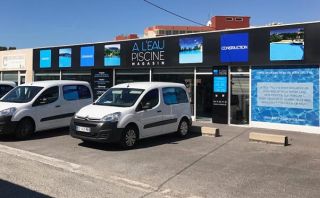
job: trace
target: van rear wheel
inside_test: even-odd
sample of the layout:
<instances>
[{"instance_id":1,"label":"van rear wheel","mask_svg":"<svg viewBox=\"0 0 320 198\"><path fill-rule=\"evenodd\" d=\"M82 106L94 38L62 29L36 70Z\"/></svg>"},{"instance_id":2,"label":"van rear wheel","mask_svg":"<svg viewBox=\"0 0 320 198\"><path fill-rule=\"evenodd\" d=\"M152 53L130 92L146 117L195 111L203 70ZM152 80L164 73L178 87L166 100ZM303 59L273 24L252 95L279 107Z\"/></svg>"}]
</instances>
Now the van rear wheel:
<instances>
[{"instance_id":1,"label":"van rear wheel","mask_svg":"<svg viewBox=\"0 0 320 198\"><path fill-rule=\"evenodd\" d=\"M24 139L28 137L32 134L33 134L35 129L34 128L34 124L31 119L26 118L24 119L23 119L19 122L15 131L15 137L18 139Z\"/></svg>"},{"instance_id":2,"label":"van rear wheel","mask_svg":"<svg viewBox=\"0 0 320 198\"><path fill-rule=\"evenodd\" d=\"M180 137L184 137L188 135L189 129L189 121L188 123L187 119L182 119L179 124L178 130L177 132Z\"/></svg>"},{"instance_id":3,"label":"van rear wheel","mask_svg":"<svg viewBox=\"0 0 320 198\"><path fill-rule=\"evenodd\" d=\"M120 144L122 148L128 149L132 148L136 145L138 138L138 131L135 127L131 126L129 126L124 129L122 137L120 141Z\"/></svg>"}]
</instances>

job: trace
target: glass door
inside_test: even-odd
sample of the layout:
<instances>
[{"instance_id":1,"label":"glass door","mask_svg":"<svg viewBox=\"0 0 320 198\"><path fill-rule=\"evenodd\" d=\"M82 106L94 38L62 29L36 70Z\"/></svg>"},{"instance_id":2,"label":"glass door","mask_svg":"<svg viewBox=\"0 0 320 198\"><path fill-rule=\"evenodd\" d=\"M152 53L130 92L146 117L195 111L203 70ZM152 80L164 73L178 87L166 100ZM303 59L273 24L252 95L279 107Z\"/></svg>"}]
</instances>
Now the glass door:
<instances>
[{"instance_id":1,"label":"glass door","mask_svg":"<svg viewBox=\"0 0 320 198\"><path fill-rule=\"evenodd\" d=\"M196 84L197 82L196 93L196 119L200 121L212 121L212 75L197 75Z\"/></svg>"},{"instance_id":2,"label":"glass door","mask_svg":"<svg viewBox=\"0 0 320 198\"><path fill-rule=\"evenodd\" d=\"M230 108L230 124L249 124L249 74L245 74L231 73L231 81Z\"/></svg>"}]
</instances>

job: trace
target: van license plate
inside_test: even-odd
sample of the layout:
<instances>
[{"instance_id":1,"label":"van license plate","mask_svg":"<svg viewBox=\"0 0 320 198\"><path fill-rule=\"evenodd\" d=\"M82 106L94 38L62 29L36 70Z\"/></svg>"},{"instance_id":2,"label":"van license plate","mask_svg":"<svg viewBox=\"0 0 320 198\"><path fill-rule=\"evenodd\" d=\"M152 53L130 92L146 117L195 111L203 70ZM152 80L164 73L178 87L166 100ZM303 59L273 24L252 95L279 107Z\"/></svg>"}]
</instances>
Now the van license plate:
<instances>
[{"instance_id":1,"label":"van license plate","mask_svg":"<svg viewBox=\"0 0 320 198\"><path fill-rule=\"evenodd\" d=\"M91 132L91 129L88 127L76 126L76 130L82 132L87 132L87 133Z\"/></svg>"}]
</instances>

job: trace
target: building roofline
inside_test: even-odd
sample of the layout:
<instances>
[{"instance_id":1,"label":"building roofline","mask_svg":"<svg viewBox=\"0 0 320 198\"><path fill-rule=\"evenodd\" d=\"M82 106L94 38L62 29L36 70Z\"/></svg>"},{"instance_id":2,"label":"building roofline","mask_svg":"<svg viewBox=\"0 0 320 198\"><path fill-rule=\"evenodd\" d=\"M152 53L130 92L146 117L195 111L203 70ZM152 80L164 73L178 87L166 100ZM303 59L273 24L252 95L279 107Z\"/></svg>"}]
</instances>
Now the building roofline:
<instances>
[{"instance_id":1,"label":"building roofline","mask_svg":"<svg viewBox=\"0 0 320 198\"><path fill-rule=\"evenodd\" d=\"M214 33L225 32L231 32L245 30L257 29L279 27L295 25L304 25L309 24L320 23L320 21L312 21L310 22L302 22L296 23L284 24L269 26L268 25L260 26L245 28L230 29L220 30L207 31L203 32L190 33L182 34L170 35L154 37L146 38L142 38L132 39L117 41L102 41L91 43L84 43L72 44L64 45L50 46L40 47L30 48L33 49L40 49L57 48L74 46L93 45L97 44L110 43L114 43L127 42L131 41L142 40L158 38L164 38L181 36L185 35L204 34Z\"/></svg>"}]
</instances>

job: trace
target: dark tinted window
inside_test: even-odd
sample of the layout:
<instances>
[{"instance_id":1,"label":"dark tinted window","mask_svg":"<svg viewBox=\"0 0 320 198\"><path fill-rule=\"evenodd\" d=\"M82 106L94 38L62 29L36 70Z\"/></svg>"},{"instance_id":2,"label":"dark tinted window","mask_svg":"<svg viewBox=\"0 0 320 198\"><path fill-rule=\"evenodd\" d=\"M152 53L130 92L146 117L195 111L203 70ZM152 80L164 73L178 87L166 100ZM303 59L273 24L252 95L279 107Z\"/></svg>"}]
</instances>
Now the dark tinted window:
<instances>
[{"instance_id":1,"label":"dark tinted window","mask_svg":"<svg viewBox=\"0 0 320 198\"><path fill-rule=\"evenodd\" d=\"M177 97L178 103L187 103L189 102L188 99L187 95L184 89L180 88L175 88Z\"/></svg>"},{"instance_id":2,"label":"dark tinted window","mask_svg":"<svg viewBox=\"0 0 320 198\"><path fill-rule=\"evenodd\" d=\"M159 93L158 89L154 89L150 91L143 97L143 99L141 101L141 105L144 106L146 106L148 102L151 109L152 108L156 106L159 102Z\"/></svg>"},{"instance_id":3,"label":"dark tinted window","mask_svg":"<svg viewBox=\"0 0 320 198\"><path fill-rule=\"evenodd\" d=\"M9 85L0 85L0 98L10 91L12 88L13 90L13 87Z\"/></svg>"},{"instance_id":4,"label":"dark tinted window","mask_svg":"<svg viewBox=\"0 0 320 198\"><path fill-rule=\"evenodd\" d=\"M30 86L18 86L9 92L1 101L4 102L22 103L26 103L31 101L43 88L44 87Z\"/></svg>"},{"instance_id":5,"label":"dark tinted window","mask_svg":"<svg viewBox=\"0 0 320 198\"><path fill-rule=\"evenodd\" d=\"M67 86L63 86L63 95L64 99L69 101L83 99L91 98L91 94L89 88L83 85L65 85Z\"/></svg>"},{"instance_id":6,"label":"dark tinted window","mask_svg":"<svg viewBox=\"0 0 320 198\"><path fill-rule=\"evenodd\" d=\"M123 88L110 88L94 103L97 105L113 106L124 107L129 107L135 104L135 103L140 96L143 92L145 90L141 89Z\"/></svg>"},{"instance_id":7,"label":"dark tinted window","mask_svg":"<svg viewBox=\"0 0 320 198\"><path fill-rule=\"evenodd\" d=\"M57 86L49 88L42 93L35 102L34 105L43 105L52 103L58 100L59 96L59 88L60 87Z\"/></svg>"}]
</instances>

